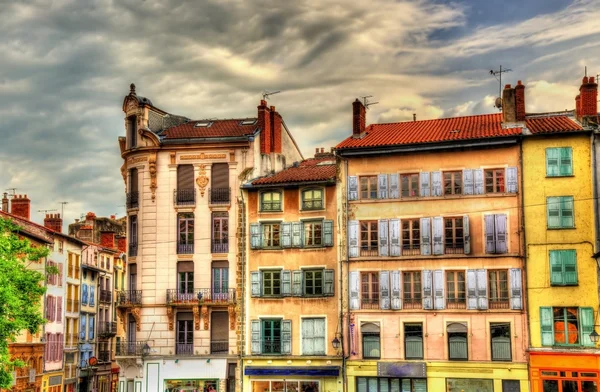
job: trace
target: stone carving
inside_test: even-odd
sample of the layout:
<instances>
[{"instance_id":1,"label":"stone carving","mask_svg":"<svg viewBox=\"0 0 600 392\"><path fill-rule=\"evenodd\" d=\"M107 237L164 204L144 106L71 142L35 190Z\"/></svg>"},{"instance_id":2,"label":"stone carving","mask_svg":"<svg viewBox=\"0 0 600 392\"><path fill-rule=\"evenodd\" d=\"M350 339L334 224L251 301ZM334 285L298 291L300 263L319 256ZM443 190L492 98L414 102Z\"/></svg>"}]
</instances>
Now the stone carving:
<instances>
[{"instance_id":1,"label":"stone carving","mask_svg":"<svg viewBox=\"0 0 600 392\"><path fill-rule=\"evenodd\" d=\"M172 307L167 307L168 326L169 331L173 331L174 329L174 312Z\"/></svg>"},{"instance_id":2,"label":"stone carving","mask_svg":"<svg viewBox=\"0 0 600 392\"><path fill-rule=\"evenodd\" d=\"M207 186L209 182L209 179L206 174L206 170L205 165L201 165L199 168L199 174L196 180L196 182L200 190L201 196L203 197Z\"/></svg>"},{"instance_id":3,"label":"stone carving","mask_svg":"<svg viewBox=\"0 0 600 392\"><path fill-rule=\"evenodd\" d=\"M170 155L170 164L176 164L176 154L175 152L171 152Z\"/></svg>"},{"instance_id":4,"label":"stone carving","mask_svg":"<svg viewBox=\"0 0 600 392\"><path fill-rule=\"evenodd\" d=\"M150 184L150 188L152 195L152 201L154 202L156 197L157 181L157 155L158 154L154 153L149 156L148 162L149 161Z\"/></svg>"},{"instance_id":5,"label":"stone carving","mask_svg":"<svg viewBox=\"0 0 600 392\"><path fill-rule=\"evenodd\" d=\"M202 306L202 316L204 323L204 330L208 330L209 328L209 320L208 307L206 306Z\"/></svg>"},{"instance_id":6,"label":"stone carving","mask_svg":"<svg viewBox=\"0 0 600 392\"><path fill-rule=\"evenodd\" d=\"M128 163L124 162L120 169L121 171L122 176L125 183L125 186L127 186L127 164Z\"/></svg>"},{"instance_id":7,"label":"stone carving","mask_svg":"<svg viewBox=\"0 0 600 392\"><path fill-rule=\"evenodd\" d=\"M228 310L229 314L230 330L235 330L236 318L235 305L229 305Z\"/></svg>"},{"instance_id":8,"label":"stone carving","mask_svg":"<svg viewBox=\"0 0 600 392\"><path fill-rule=\"evenodd\" d=\"M131 311L132 314L135 319L136 323L136 331L141 331L141 308L133 308Z\"/></svg>"},{"instance_id":9,"label":"stone carving","mask_svg":"<svg viewBox=\"0 0 600 392\"><path fill-rule=\"evenodd\" d=\"M194 306L193 308L194 326L195 330L200 330L200 310L198 306Z\"/></svg>"}]
</instances>

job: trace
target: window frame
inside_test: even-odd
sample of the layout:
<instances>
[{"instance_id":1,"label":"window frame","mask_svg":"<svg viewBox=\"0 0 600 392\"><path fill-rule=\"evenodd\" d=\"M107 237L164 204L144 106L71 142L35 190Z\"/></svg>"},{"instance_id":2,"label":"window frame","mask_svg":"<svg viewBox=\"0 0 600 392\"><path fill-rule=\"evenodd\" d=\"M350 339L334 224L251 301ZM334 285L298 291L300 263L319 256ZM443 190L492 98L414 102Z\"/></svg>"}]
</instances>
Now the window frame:
<instances>
[{"instance_id":1,"label":"window frame","mask_svg":"<svg viewBox=\"0 0 600 392\"><path fill-rule=\"evenodd\" d=\"M309 220L301 221L303 233L304 234L302 239L304 248L319 248L324 247L324 230L323 219L317 220ZM316 232L317 234L316 225L320 225L320 243L316 244L314 239L317 239ZM308 244L309 236L307 236L307 225L312 226L311 234L310 238L314 244Z\"/></svg>"},{"instance_id":2,"label":"window frame","mask_svg":"<svg viewBox=\"0 0 600 392\"><path fill-rule=\"evenodd\" d=\"M402 271L402 294L403 308L408 309L421 309L422 307L423 294L422 293L422 271ZM407 295L406 286L409 281L410 292L410 296ZM410 275L410 280L407 280L407 275ZM419 290L417 292L416 287L418 285ZM417 273L418 275L418 279L416 279ZM418 293L418 300L416 297ZM410 297L410 300L407 298Z\"/></svg>"},{"instance_id":3,"label":"window frame","mask_svg":"<svg viewBox=\"0 0 600 392\"><path fill-rule=\"evenodd\" d=\"M360 276L360 289L361 307L369 309L379 309L380 292L379 281L379 271L361 271ZM364 290L365 284L368 290ZM365 277L367 278L365 283Z\"/></svg>"},{"instance_id":4,"label":"window frame","mask_svg":"<svg viewBox=\"0 0 600 392\"><path fill-rule=\"evenodd\" d=\"M260 319L261 333L261 355L267 354L272 355L281 355L283 350L283 341L282 337L283 331L283 319L279 318L266 318L264 319ZM271 327L274 333L275 327L274 323L279 323L279 337L277 337L272 332L270 338L272 338L273 342L272 346L277 346L277 338L279 342L279 352L272 351L274 350L268 351L265 350L266 344L265 325L268 323L274 324Z\"/></svg>"},{"instance_id":5,"label":"window frame","mask_svg":"<svg viewBox=\"0 0 600 392\"><path fill-rule=\"evenodd\" d=\"M447 341L448 353L448 361L469 361L469 343L468 334L469 336L468 327L468 323L460 322L449 322L446 326ZM465 343L466 347L465 348L465 357L451 357L450 340L453 337L463 337L464 334ZM467 330L466 332L448 332L447 329L452 324L460 324L464 325Z\"/></svg>"},{"instance_id":6,"label":"window frame","mask_svg":"<svg viewBox=\"0 0 600 392\"><path fill-rule=\"evenodd\" d=\"M309 188L301 189L301 211L306 211L325 210L325 189L322 187L313 187ZM306 194L310 192L313 193L318 190L321 194L321 199L311 199L310 203L313 203L313 207L307 207L307 203L309 203L306 199ZM320 202L320 207L315 207L314 205L315 201Z\"/></svg>"},{"instance_id":7,"label":"window frame","mask_svg":"<svg viewBox=\"0 0 600 392\"><path fill-rule=\"evenodd\" d=\"M269 269L267 270L260 270L261 275L262 279L262 289L261 287L263 297L282 297L282 274L283 270L279 269ZM266 281L267 283L267 274L269 274L270 278L269 280L271 283L269 288L271 292L270 295L266 293L267 286ZM279 293L273 293L277 287L279 291ZM274 274L278 273L280 277L276 278ZM278 281L278 286L276 284Z\"/></svg>"},{"instance_id":8,"label":"window frame","mask_svg":"<svg viewBox=\"0 0 600 392\"><path fill-rule=\"evenodd\" d=\"M488 169L484 169L484 189L486 194L499 194L506 193L507 190L506 171L504 168L490 168ZM488 173L492 174L491 178L492 182L491 184L488 184ZM490 186L492 190L488 190Z\"/></svg>"},{"instance_id":9,"label":"window frame","mask_svg":"<svg viewBox=\"0 0 600 392\"><path fill-rule=\"evenodd\" d=\"M545 149L546 176L547 177L569 177L573 176L573 148L570 146L566 146L564 147L549 147ZM552 174L549 170L550 166L549 161L549 151L557 151L556 164L556 170L557 174ZM567 165L563 164L563 151L568 151L569 153L570 163ZM567 166L569 170L568 174L563 174L561 170Z\"/></svg>"},{"instance_id":10,"label":"window frame","mask_svg":"<svg viewBox=\"0 0 600 392\"><path fill-rule=\"evenodd\" d=\"M360 252L379 252L379 222L376 220L359 220L360 238ZM367 233L367 238L363 240L363 233ZM368 225L366 230L363 229L363 225ZM367 243L366 247L362 244Z\"/></svg>"},{"instance_id":11,"label":"window frame","mask_svg":"<svg viewBox=\"0 0 600 392\"><path fill-rule=\"evenodd\" d=\"M400 196L402 198L411 198L420 196L420 173L401 173L399 178ZM406 189L405 189L404 180L407 180ZM409 194L405 195L405 191Z\"/></svg>"},{"instance_id":12,"label":"window frame","mask_svg":"<svg viewBox=\"0 0 600 392\"><path fill-rule=\"evenodd\" d=\"M400 234L401 250L403 256L405 252L409 252L405 255L420 255L421 241L420 219L416 218L412 219L401 219L400 222ZM405 239L405 233L408 233L408 239ZM408 228L404 228L406 223L408 223ZM408 244L405 242L408 241Z\"/></svg>"},{"instance_id":13,"label":"window frame","mask_svg":"<svg viewBox=\"0 0 600 392\"><path fill-rule=\"evenodd\" d=\"M577 257L577 253L575 249L553 249L549 251L550 277L550 282L551 286L578 286L579 282ZM557 282L553 280L554 274L552 269L553 265L552 261L554 253L560 259L561 273L561 281ZM575 277L574 282L567 282L567 270L566 255L571 254L573 258L574 264L573 262L574 269L573 273Z\"/></svg>"},{"instance_id":14,"label":"window frame","mask_svg":"<svg viewBox=\"0 0 600 392\"><path fill-rule=\"evenodd\" d=\"M365 359L381 359L381 332L361 332L362 358ZM365 337L370 337L374 338L377 337L377 341L379 348L379 356L374 356L366 355L365 348Z\"/></svg>"},{"instance_id":15,"label":"window frame","mask_svg":"<svg viewBox=\"0 0 600 392\"><path fill-rule=\"evenodd\" d=\"M464 236L464 221L462 216L460 217L443 217L444 228L443 226L444 234L444 254L464 254L465 245ZM448 222L451 222L451 228L448 227ZM451 236L448 235L449 231L450 229ZM449 237L453 241L449 242ZM461 234L458 235L459 229Z\"/></svg>"},{"instance_id":16,"label":"window frame","mask_svg":"<svg viewBox=\"0 0 600 392\"><path fill-rule=\"evenodd\" d=\"M582 327L581 322L579 319L579 311L580 307L560 306L555 307L551 307L552 311L552 319L554 327L553 330L553 346L561 346L578 347L584 345L580 338L580 331ZM565 343L557 343L557 331L556 327L557 323L555 313L554 311L558 309L562 310L563 315L562 321L557 321L560 322L565 323L565 327L568 323L568 317L567 313L569 309L575 309L577 316L576 320L577 322L577 331L576 329L577 343L568 343L569 339L569 328L563 328L564 338Z\"/></svg>"},{"instance_id":17,"label":"window frame","mask_svg":"<svg viewBox=\"0 0 600 392\"><path fill-rule=\"evenodd\" d=\"M260 212L283 212L283 192L280 190L266 190L259 193L259 200ZM273 205L277 206L277 201L273 201L272 196L270 201L265 201L264 199L266 195L274 195L276 194L279 195L279 208L273 208ZM271 208L265 208L266 204L271 204Z\"/></svg>"},{"instance_id":18,"label":"window frame","mask_svg":"<svg viewBox=\"0 0 600 392\"><path fill-rule=\"evenodd\" d=\"M282 249L282 222L276 221L270 221L268 222L260 222L261 245L261 249ZM265 228L270 228L268 238L265 234ZM270 245L266 242L270 238ZM275 230L275 226L277 226L277 230ZM275 234L277 234L277 238L275 238ZM277 242L277 245L274 243Z\"/></svg>"},{"instance_id":19,"label":"window frame","mask_svg":"<svg viewBox=\"0 0 600 392\"><path fill-rule=\"evenodd\" d=\"M364 200L373 200L378 199L378 175L364 175L359 177L358 181L359 193L359 199ZM363 190L363 180L365 180L366 190ZM363 196L363 192L366 192L366 196L367 197Z\"/></svg>"},{"instance_id":20,"label":"window frame","mask_svg":"<svg viewBox=\"0 0 600 392\"><path fill-rule=\"evenodd\" d=\"M509 303L510 299L509 294L510 289L509 284L509 273L507 269L487 269L488 289L488 300L490 309L503 308L509 308ZM503 273L506 279L502 279L501 273ZM502 283L506 284L505 285L505 289L502 288ZM496 275L494 279L492 279L492 274ZM492 296L494 290L496 295L497 296ZM503 294L507 295L504 297L500 296ZM495 285L492 284L494 281Z\"/></svg>"},{"instance_id":21,"label":"window frame","mask_svg":"<svg viewBox=\"0 0 600 392\"><path fill-rule=\"evenodd\" d=\"M324 273L325 269L302 269L303 277L303 295L307 297L320 297L324 296ZM318 287L315 282L320 278L313 276L317 273L321 273L320 282L321 280L320 289L320 293L316 293ZM309 281L312 281L313 285L313 293L311 294L307 293L308 285ZM308 278L308 274L314 274L311 279Z\"/></svg>"},{"instance_id":22,"label":"window frame","mask_svg":"<svg viewBox=\"0 0 600 392\"><path fill-rule=\"evenodd\" d=\"M466 272L463 270L445 270L446 295L447 307L450 309L465 309L467 300L466 279ZM449 289L452 283L453 290ZM462 290L459 288L462 283ZM460 278L462 273L462 280L458 278ZM459 296L462 292L462 298ZM455 298L451 298L451 293L452 295ZM451 275L453 278L449 279Z\"/></svg>"},{"instance_id":23,"label":"window frame","mask_svg":"<svg viewBox=\"0 0 600 392\"><path fill-rule=\"evenodd\" d=\"M511 333L512 327L510 322L489 322L490 336L490 347L491 351L490 353L491 357L491 361L508 362L512 362L512 340ZM508 336L504 336L508 338L508 346L509 358L494 358L494 344L493 327L500 327L503 326L508 326ZM502 336L495 336L497 338Z\"/></svg>"},{"instance_id":24,"label":"window frame","mask_svg":"<svg viewBox=\"0 0 600 392\"><path fill-rule=\"evenodd\" d=\"M462 171L444 171L442 174L443 185L443 189L444 195L461 195L463 192L463 175ZM451 175L449 179L446 178L447 175ZM457 188L456 190L457 185L459 188L457 192ZM447 181L451 182L447 185ZM448 189L448 185L451 187ZM450 190L450 192L447 191Z\"/></svg>"},{"instance_id":25,"label":"window frame","mask_svg":"<svg viewBox=\"0 0 600 392\"><path fill-rule=\"evenodd\" d=\"M574 196L547 196L546 199L546 209L547 229L574 229L575 226ZM550 204L558 204L558 219L559 223L556 227L555 225L550 225ZM572 224L571 226L567 226L562 223L565 218L564 211L570 211L564 207L566 202L570 202L571 206L571 216ZM555 199L559 202L557 203L552 199Z\"/></svg>"},{"instance_id":26,"label":"window frame","mask_svg":"<svg viewBox=\"0 0 600 392\"><path fill-rule=\"evenodd\" d=\"M404 345L404 359L409 360L424 360L424 330L422 322L408 322L403 324L403 331L404 337L403 335ZM421 352L421 356L409 356L407 349L407 337L410 337L407 330L407 327L416 327L420 327L420 336Z\"/></svg>"}]
</instances>

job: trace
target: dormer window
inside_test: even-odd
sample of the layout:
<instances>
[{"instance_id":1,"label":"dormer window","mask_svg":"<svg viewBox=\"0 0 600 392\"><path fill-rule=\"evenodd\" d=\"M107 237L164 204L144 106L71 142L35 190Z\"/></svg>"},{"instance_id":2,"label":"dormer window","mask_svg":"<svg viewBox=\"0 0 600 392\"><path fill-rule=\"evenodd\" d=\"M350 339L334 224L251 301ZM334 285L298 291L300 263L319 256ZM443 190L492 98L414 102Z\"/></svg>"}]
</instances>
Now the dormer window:
<instances>
[{"instance_id":1,"label":"dormer window","mask_svg":"<svg viewBox=\"0 0 600 392\"><path fill-rule=\"evenodd\" d=\"M133 148L137 147L137 120L136 116L130 116L127 120L127 137L129 148Z\"/></svg>"},{"instance_id":2,"label":"dormer window","mask_svg":"<svg viewBox=\"0 0 600 392\"><path fill-rule=\"evenodd\" d=\"M302 210L320 210L324 208L323 191L322 187L315 189L310 189L302 191Z\"/></svg>"},{"instance_id":3,"label":"dormer window","mask_svg":"<svg viewBox=\"0 0 600 392\"><path fill-rule=\"evenodd\" d=\"M261 193L261 211L265 212L268 211L281 211L282 209L281 198L282 194L278 191L269 191Z\"/></svg>"},{"instance_id":4,"label":"dormer window","mask_svg":"<svg viewBox=\"0 0 600 392\"><path fill-rule=\"evenodd\" d=\"M212 121L199 121L193 126L196 127L202 127L206 128L211 126L212 125Z\"/></svg>"}]
</instances>

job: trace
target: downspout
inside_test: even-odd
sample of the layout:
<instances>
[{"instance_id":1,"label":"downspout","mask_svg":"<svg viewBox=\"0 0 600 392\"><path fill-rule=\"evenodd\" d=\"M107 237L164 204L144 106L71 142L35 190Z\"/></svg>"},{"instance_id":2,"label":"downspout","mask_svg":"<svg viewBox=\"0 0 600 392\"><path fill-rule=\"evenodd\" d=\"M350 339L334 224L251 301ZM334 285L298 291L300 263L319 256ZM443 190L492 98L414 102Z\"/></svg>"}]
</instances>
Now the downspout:
<instances>
[{"instance_id":1,"label":"downspout","mask_svg":"<svg viewBox=\"0 0 600 392\"><path fill-rule=\"evenodd\" d=\"M243 241L241 249L241 273L242 277L241 282L242 288L241 286L242 300L240 301L241 313L240 338L242 341L240 345L240 391L243 391L243 385L244 363L243 361L245 352L246 338L244 333L245 319L245 302L246 304L245 285L246 276L245 269L246 264L245 261L246 237L246 222L245 218L246 214L246 209L244 197L244 191L242 188L240 193L241 197L241 207L243 210L241 216L241 221L242 233L241 233Z\"/></svg>"},{"instance_id":2,"label":"downspout","mask_svg":"<svg viewBox=\"0 0 600 392\"><path fill-rule=\"evenodd\" d=\"M529 347L531 347L531 333L529 313L529 304L528 281L527 266L528 250L526 237L524 203L525 198L524 175L523 148L523 138L521 138L521 142L519 144L519 163L521 175L520 178L520 185L521 193L518 202L520 205L519 214L522 221L520 229L522 234L522 239L523 243L519 245L524 256L522 257L523 263L523 294L521 294L527 298L523 302L526 321L524 324L526 329L522 332L527 333L528 338L526 343L525 352L527 357L529 354ZM527 358L528 374L531 367L529 358Z\"/></svg>"},{"instance_id":3,"label":"downspout","mask_svg":"<svg viewBox=\"0 0 600 392\"><path fill-rule=\"evenodd\" d=\"M597 158L596 131L595 128L592 132L592 168L593 182L592 180L593 187L594 213L595 223L594 227L595 231L595 245L593 251L595 255L599 249L599 242L600 230L599 228L600 220L598 208L598 188L597 165ZM597 266L596 273L597 271L597 281L600 282L600 264L599 266L597 257L595 261ZM598 297L600 300L600 283L598 286Z\"/></svg>"}]
</instances>

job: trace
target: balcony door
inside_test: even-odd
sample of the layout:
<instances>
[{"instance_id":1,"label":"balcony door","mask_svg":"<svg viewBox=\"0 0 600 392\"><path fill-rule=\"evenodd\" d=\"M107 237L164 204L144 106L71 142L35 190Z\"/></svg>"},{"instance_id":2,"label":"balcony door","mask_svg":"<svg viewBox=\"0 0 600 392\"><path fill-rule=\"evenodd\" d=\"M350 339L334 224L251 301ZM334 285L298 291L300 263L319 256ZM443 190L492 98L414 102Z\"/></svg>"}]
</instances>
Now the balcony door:
<instances>
[{"instance_id":1,"label":"balcony door","mask_svg":"<svg viewBox=\"0 0 600 392\"><path fill-rule=\"evenodd\" d=\"M281 354L281 338L282 326L281 320L277 319L278 320L262 320L262 354Z\"/></svg>"},{"instance_id":2,"label":"balcony door","mask_svg":"<svg viewBox=\"0 0 600 392\"><path fill-rule=\"evenodd\" d=\"M177 313L177 335L176 350L176 354L181 355L193 355L193 314L188 312L184 313Z\"/></svg>"},{"instance_id":3,"label":"balcony door","mask_svg":"<svg viewBox=\"0 0 600 392\"><path fill-rule=\"evenodd\" d=\"M228 212L214 212L212 216L212 225L213 229L212 234L212 253L228 253Z\"/></svg>"},{"instance_id":4,"label":"balcony door","mask_svg":"<svg viewBox=\"0 0 600 392\"><path fill-rule=\"evenodd\" d=\"M212 287L212 301L228 301L228 262L224 261L219 262L213 262L212 273L213 282Z\"/></svg>"},{"instance_id":5,"label":"balcony door","mask_svg":"<svg viewBox=\"0 0 600 392\"><path fill-rule=\"evenodd\" d=\"M178 205L185 204L194 204L194 170L193 165L179 165L177 168L177 186L176 201Z\"/></svg>"},{"instance_id":6,"label":"balcony door","mask_svg":"<svg viewBox=\"0 0 600 392\"><path fill-rule=\"evenodd\" d=\"M129 314L128 317L127 340L128 340L127 345L127 354L134 355L136 352L136 323L134 318L133 315Z\"/></svg>"},{"instance_id":7,"label":"balcony door","mask_svg":"<svg viewBox=\"0 0 600 392\"><path fill-rule=\"evenodd\" d=\"M194 266L193 262L189 261L181 262L177 263L178 274L178 278L177 297L178 301L190 301L193 299L194 291Z\"/></svg>"},{"instance_id":8,"label":"balcony door","mask_svg":"<svg viewBox=\"0 0 600 392\"><path fill-rule=\"evenodd\" d=\"M219 353L228 354L229 329L229 319L228 312L224 311L213 311L211 314L211 353L214 354Z\"/></svg>"}]
</instances>

